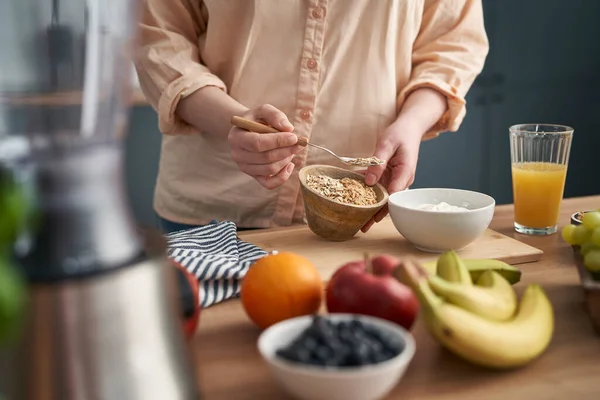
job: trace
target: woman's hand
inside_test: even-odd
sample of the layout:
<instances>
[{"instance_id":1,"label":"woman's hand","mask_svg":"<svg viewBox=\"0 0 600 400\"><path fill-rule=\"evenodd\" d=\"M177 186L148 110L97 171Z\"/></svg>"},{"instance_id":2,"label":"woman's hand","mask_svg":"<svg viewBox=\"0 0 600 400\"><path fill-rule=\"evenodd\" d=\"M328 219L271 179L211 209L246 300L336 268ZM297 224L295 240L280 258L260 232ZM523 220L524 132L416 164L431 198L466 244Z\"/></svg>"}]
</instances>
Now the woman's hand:
<instances>
[{"instance_id":1,"label":"woman's hand","mask_svg":"<svg viewBox=\"0 0 600 400\"><path fill-rule=\"evenodd\" d=\"M366 171L365 180L367 185L373 185L378 182L385 186L389 194L407 189L414 181L418 158L421 140L424 133L411 126L404 126L398 120L386 129L380 137L378 141L374 156L386 161L385 165L369 167ZM363 226L362 231L366 233L375 222L379 222L388 214L388 209L386 204L369 222Z\"/></svg>"},{"instance_id":2,"label":"woman's hand","mask_svg":"<svg viewBox=\"0 0 600 400\"><path fill-rule=\"evenodd\" d=\"M379 137L374 156L387 162L382 166L369 167L366 172L365 181L367 185L374 185L377 181L384 185L390 194L407 189L414 181L420 145L424 135L440 120L447 109L447 102L445 96L431 88L423 87L415 90L408 95L402 106L397 118ZM362 231L366 233L375 222L380 222L388 213L387 204L369 221L363 226Z\"/></svg>"},{"instance_id":3,"label":"woman's hand","mask_svg":"<svg viewBox=\"0 0 600 400\"><path fill-rule=\"evenodd\" d=\"M280 133L264 133L260 134L236 127L231 128L228 137L231 157L237 164L240 170L255 179L263 186L268 189L275 189L288 180L294 168L292 161L293 157L304 147L297 145L298 137L292 133L293 127L285 114L273 106L266 104L240 115L244 118L263 123L281 131Z\"/></svg>"}]
</instances>

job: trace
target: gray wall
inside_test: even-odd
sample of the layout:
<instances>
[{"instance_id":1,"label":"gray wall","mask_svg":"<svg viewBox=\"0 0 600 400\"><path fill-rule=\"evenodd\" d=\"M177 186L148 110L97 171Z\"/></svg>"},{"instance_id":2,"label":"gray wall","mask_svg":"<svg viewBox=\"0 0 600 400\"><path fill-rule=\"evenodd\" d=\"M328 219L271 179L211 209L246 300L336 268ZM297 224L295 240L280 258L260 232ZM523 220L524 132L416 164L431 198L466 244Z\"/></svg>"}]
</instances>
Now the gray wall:
<instances>
[{"instance_id":1,"label":"gray wall","mask_svg":"<svg viewBox=\"0 0 600 400\"><path fill-rule=\"evenodd\" d=\"M540 2L531 0L483 0L487 29L491 44L490 54L483 72L467 96L468 110L466 118L459 132L446 134L422 145L416 180L413 187L455 187L481 191L494 196L499 204L512 202L512 194L508 140L508 126L519 123L540 122L566 124L576 128L565 192L565 198L600 193L600 180L595 178L600 137L597 127L597 116L600 109L600 50L597 40L600 36L600 0L547 0L541 8ZM154 112L150 107L137 107L132 110L130 133L127 142L127 169L128 191L136 217L140 223L148 225L155 223L152 200L159 153L160 137Z\"/></svg>"},{"instance_id":2,"label":"gray wall","mask_svg":"<svg viewBox=\"0 0 600 400\"><path fill-rule=\"evenodd\" d=\"M155 226L156 220L152 205L155 182L158 170L158 163L160 152L161 133L157 129L158 122L155 111L149 106L139 106L132 109L130 115L130 128L126 139L125 174L127 192L134 215L139 224L147 226Z\"/></svg>"}]
</instances>

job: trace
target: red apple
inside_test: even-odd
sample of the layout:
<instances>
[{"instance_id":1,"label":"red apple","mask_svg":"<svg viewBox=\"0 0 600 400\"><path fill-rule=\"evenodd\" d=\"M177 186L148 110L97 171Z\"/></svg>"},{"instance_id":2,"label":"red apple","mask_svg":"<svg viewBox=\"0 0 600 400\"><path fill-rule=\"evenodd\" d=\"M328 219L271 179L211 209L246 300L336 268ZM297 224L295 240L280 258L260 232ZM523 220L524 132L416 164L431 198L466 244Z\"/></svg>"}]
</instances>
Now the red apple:
<instances>
[{"instance_id":1,"label":"red apple","mask_svg":"<svg viewBox=\"0 0 600 400\"><path fill-rule=\"evenodd\" d=\"M375 275L392 275L394 271L399 265L399 261L396 257L389 255L385 255L376 256L370 260L372 268L372 273Z\"/></svg>"},{"instance_id":2,"label":"red apple","mask_svg":"<svg viewBox=\"0 0 600 400\"><path fill-rule=\"evenodd\" d=\"M188 341L192 338L196 331L200 318L201 311L200 304L200 298L201 294L198 279L180 264L172 259L170 259L172 265L178 270L181 275L178 278L179 300L186 304L182 304L182 309L181 322L185 337ZM189 310L192 312L188 314Z\"/></svg>"},{"instance_id":3,"label":"red apple","mask_svg":"<svg viewBox=\"0 0 600 400\"><path fill-rule=\"evenodd\" d=\"M383 255L374 258L368 262L364 260L350 262L340 267L334 274L327 285L326 296L326 305L329 313L353 313L378 317L395 323L407 329L411 328L418 314L419 308L419 303L411 288L403 284L396 279L391 274L398 262L394 257Z\"/></svg>"}]
</instances>

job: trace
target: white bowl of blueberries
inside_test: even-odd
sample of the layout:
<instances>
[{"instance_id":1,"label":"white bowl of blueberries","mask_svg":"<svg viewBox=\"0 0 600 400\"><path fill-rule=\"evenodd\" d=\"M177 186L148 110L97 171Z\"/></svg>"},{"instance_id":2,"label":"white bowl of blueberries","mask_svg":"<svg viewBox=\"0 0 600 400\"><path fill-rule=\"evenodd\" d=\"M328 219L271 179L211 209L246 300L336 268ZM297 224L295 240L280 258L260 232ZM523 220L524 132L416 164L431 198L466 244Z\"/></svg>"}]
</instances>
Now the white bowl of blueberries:
<instances>
[{"instance_id":1,"label":"white bowl of blueberries","mask_svg":"<svg viewBox=\"0 0 600 400\"><path fill-rule=\"evenodd\" d=\"M329 314L327 315L310 315L285 320L270 327L261 334L258 340L258 349L278 383L290 394L299 399L314 400L375 400L384 398L398 383L404 374L416 351L415 341L410 332L398 325L376 317L354 314Z\"/></svg>"}]
</instances>

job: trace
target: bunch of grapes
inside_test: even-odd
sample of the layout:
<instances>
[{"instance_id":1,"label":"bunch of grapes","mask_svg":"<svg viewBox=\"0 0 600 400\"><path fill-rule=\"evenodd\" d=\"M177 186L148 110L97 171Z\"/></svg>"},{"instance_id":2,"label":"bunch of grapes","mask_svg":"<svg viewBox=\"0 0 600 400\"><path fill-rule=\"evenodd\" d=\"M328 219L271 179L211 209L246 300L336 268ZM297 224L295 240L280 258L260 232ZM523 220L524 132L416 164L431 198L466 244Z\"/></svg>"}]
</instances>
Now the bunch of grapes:
<instances>
[{"instance_id":1,"label":"bunch of grapes","mask_svg":"<svg viewBox=\"0 0 600 400\"><path fill-rule=\"evenodd\" d=\"M599 210L584 213L580 225L571 224L564 227L562 231L562 238L571 245L580 246L580 252L583 257L583 261L586 268L596 276L600 273L600 208Z\"/></svg>"}]
</instances>

